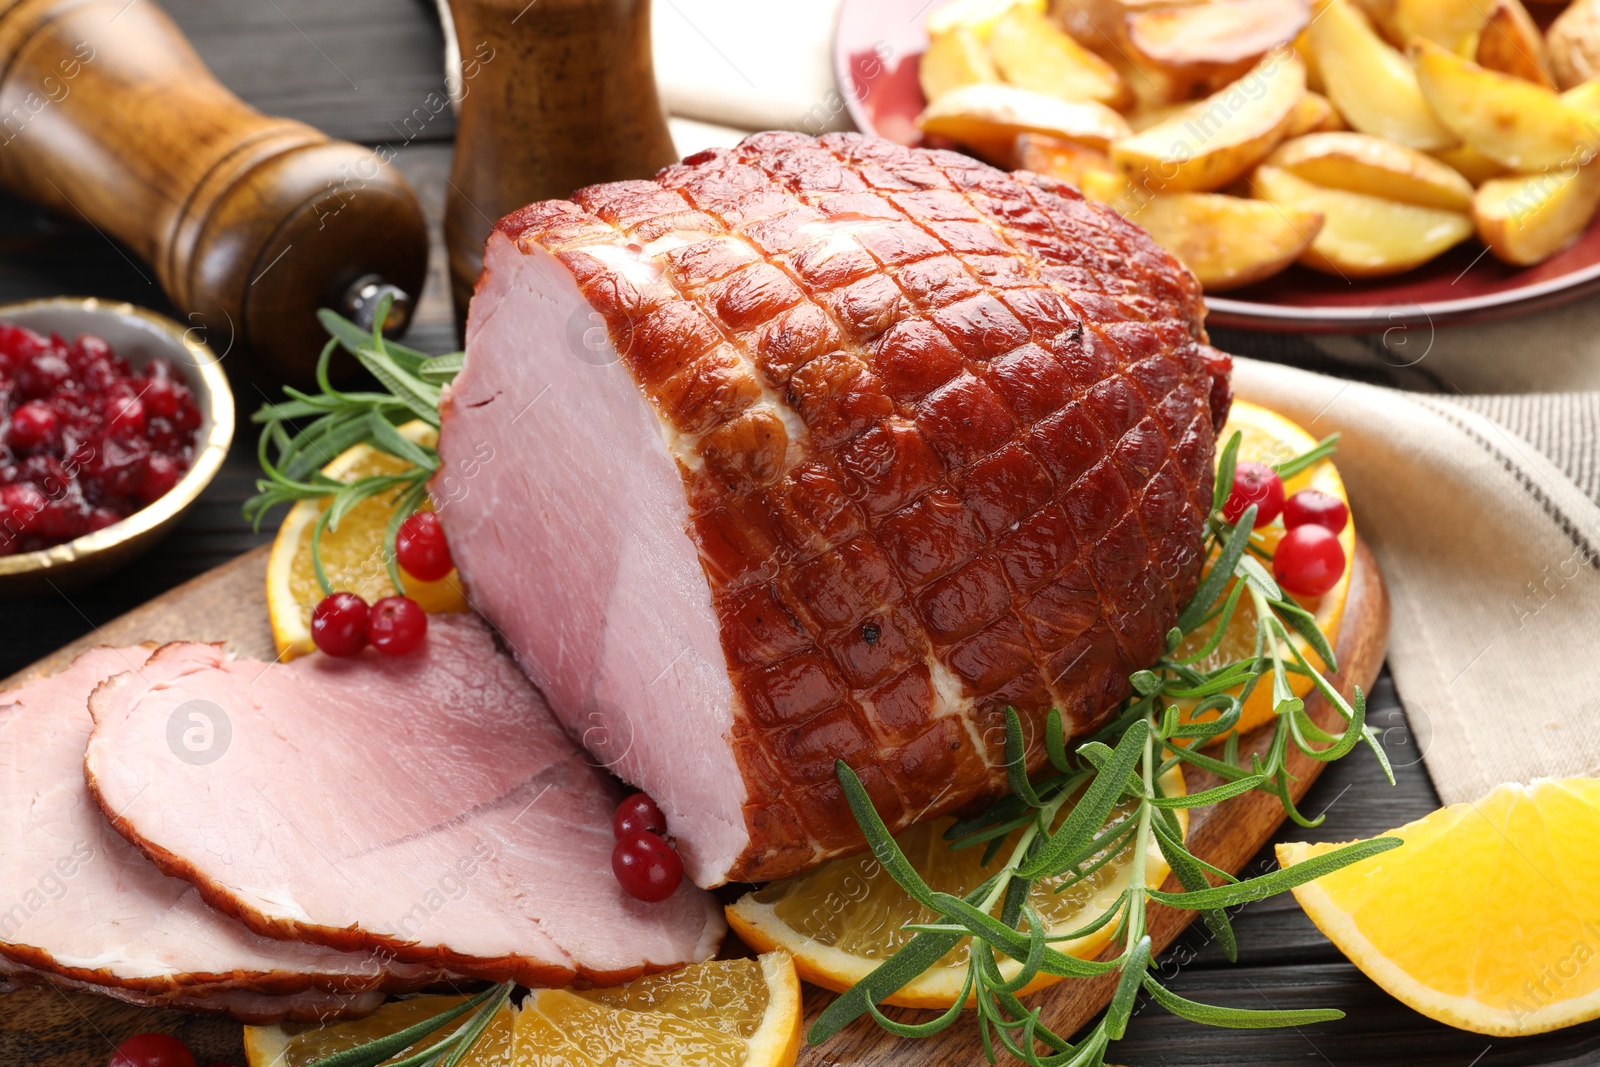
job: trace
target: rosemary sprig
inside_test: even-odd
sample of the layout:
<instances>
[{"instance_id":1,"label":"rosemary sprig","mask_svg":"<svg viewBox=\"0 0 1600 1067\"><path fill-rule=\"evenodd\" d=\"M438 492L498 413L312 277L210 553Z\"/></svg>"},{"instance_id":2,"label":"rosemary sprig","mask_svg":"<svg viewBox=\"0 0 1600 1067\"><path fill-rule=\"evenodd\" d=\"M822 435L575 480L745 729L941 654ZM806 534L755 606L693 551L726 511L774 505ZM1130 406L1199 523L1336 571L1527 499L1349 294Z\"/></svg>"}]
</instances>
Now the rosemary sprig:
<instances>
[{"instance_id":1,"label":"rosemary sprig","mask_svg":"<svg viewBox=\"0 0 1600 1067\"><path fill-rule=\"evenodd\" d=\"M315 1061L310 1067L398 1067L458 1067L510 996L515 984L509 981L484 991L446 1010L404 1029ZM474 1014L451 1034L425 1049L388 1064L390 1059L447 1024L470 1012Z\"/></svg>"},{"instance_id":2,"label":"rosemary sprig","mask_svg":"<svg viewBox=\"0 0 1600 1067\"><path fill-rule=\"evenodd\" d=\"M317 393L285 387L289 401L264 405L251 419L262 427L257 453L264 476L256 482L257 493L244 505L244 512L258 530L267 512L279 504L308 499L328 501L312 531L312 567L325 595L334 592L323 565L321 547L323 534L365 499L387 495L394 511L385 532L384 561L392 584L403 594L406 588L393 551L399 526L424 501L427 481L440 466L436 449L410 441L396 427L418 419L438 429L440 386L453 379L462 366L463 353L434 357L384 338L376 325L369 334L331 310L322 309L318 319L330 336L319 357L316 371ZM344 450L362 442L410 465L405 471L342 482L323 474L321 469ZM343 392L332 386L328 371L333 354L341 348L354 357L388 392ZM387 304L380 304L374 322L384 322Z\"/></svg>"},{"instance_id":3,"label":"rosemary sprig","mask_svg":"<svg viewBox=\"0 0 1600 1067\"><path fill-rule=\"evenodd\" d=\"M902 854L853 770L841 761L836 768L846 799L876 859L913 900L935 914L900 950L831 1004L808 1031L808 1041L820 1044L863 1014L902 1037L925 1037L955 1023L959 1006L926 1023L910 1024L890 1019L877 1006L967 938L972 939L961 1005L972 993L980 1039L992 1063L1002 1051L1033 1067L1100 1067L1110 1044L1122 1037L1140 991L1175 1015L1208 1025L1245 1028L1307 1025L1343 1017L1338 1010L1255 1011L1200 1004L1167 991L1155 976L1146 918L1151 901L1199 912L1230 960L1238 955L1226 908L1274 895L1400 844L1394 837L1351 844L1300 864L1241 881L1187 850L1174 811L1211 805L1256 789L1276 797L1297 825L1315 826L1294 807L1287 756L1292 749L1318 761L1336 760L1364 741L1377 756L1392 785L1393 776L1375 733L1364 721L1365 701L1358 687L1348 701L1290 639L1298 634L1330 670L1338 670L1333 648L1310 614L1279 588L1251 541L1254 506L1231 525L1220 516L1241 442L1236 432L1222 449L1205 545L1210 567L1167 637L1167 652L1153 668L1131 675L1132 695L1107 726L1069 751L1059 711L1049 712L1044 739L1049 768L1039 779L1028 778L1021 719L1008 709L1005 753L1011 794L975 817L957 821L944 835L952 849L984 845L986 862L1009 846L1008 860L966 899L932 891ZM1098 920L1079 930L1051 935L1027 901L1040 879L1071 885L1125 852L1131 869L1128 887ZM1110 1004L1097 1022L1075 1042L1050 1030L1016 994L1040 972L1076 979L1118 973ZM1269 684L1275 716L1265 757L1252 752L1248 765L1240 765L1235 732L1244 702L1260 683ZM1213 654L1245 597L1256 614L1254 640L1249 656L1207 669L1196 666ZM1337 736L1317 727L1289 686L1290 675L1306 676L1345 721ZM1110 960L1081 961L1050 947L1111 924L1119 953ZM1223 779L1219 785L1188 796L1165 797L1157 783L1177 763L1188 763ZM1147 889L1144 867L1150 845L1159 849L1183 887L1182 893ZM1333 454L1337 435L1276 466L1285 478ZM1185 637L1208 624L1216 629L1195 655L1176 655ZM1219 737L1226 740L1219 757L1200 750ZM1192 702L1188 719L1179 714L1178 700ZM1119 804L1132 810L1125 818L1111 818Z\"/></svg>"}]
</instances>

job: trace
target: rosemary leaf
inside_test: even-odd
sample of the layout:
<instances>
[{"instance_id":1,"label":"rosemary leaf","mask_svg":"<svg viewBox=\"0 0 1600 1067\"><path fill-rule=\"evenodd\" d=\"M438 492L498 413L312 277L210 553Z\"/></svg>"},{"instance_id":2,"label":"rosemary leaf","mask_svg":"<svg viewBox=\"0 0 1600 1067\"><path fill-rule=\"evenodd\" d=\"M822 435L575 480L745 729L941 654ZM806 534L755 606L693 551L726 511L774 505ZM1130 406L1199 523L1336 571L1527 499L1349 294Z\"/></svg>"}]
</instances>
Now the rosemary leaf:
<instances>
[{"instance_id":1,"label":"rosemary leaf","mask_svg":"<svg viewBox=\"0 0 1600 1067\"><path fill-rule=\"evenodd\" d=\"M1188 910L1231 907L1272 896L1367 858L1403 845L1401 838L1381 837L1353 843L1285 868L1232 884L1205 890L1177 893L1150 890L1149 895L1154 900Z\"/></svg>"},{"instance_id":2,"label":"rosemary leaf","mask_svg":"<svg viewBox=\"0 0 1600 1067\"><path fill-rule=\"evenodd\" d=\"M1253 1010L1202 1004L1182 997L1166 989L1152 975L1145 973L1143 984L1145 989L1157 1003L1174 1015L1202 1024L1220 1027L1244 1029L1295 1027L1342 1019L1345 1013L1335 1009Z\"/></svg>"}]
</instances>

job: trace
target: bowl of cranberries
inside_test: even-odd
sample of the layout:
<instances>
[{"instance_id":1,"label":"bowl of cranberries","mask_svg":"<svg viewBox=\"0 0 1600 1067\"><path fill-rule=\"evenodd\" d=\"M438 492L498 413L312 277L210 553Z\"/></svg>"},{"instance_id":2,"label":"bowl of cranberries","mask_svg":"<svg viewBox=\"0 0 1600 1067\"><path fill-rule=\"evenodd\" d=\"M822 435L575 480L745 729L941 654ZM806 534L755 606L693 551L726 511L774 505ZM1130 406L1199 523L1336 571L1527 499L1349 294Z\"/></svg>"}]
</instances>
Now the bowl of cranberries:
<instances>
[{"instance_id":1,"label":"bowl of cranberries","mask_svg":"<svg viewBox=\"0 0 1600 1067\"><path fill-rule=\"evenodd\" d=\"M219 470L234 432L234 401L216 356L178 323L127 304L85 298L60 298L0 306L0 594L19 595L92 579L132 559L166 533Z\"/></svg>"}]
</instances>

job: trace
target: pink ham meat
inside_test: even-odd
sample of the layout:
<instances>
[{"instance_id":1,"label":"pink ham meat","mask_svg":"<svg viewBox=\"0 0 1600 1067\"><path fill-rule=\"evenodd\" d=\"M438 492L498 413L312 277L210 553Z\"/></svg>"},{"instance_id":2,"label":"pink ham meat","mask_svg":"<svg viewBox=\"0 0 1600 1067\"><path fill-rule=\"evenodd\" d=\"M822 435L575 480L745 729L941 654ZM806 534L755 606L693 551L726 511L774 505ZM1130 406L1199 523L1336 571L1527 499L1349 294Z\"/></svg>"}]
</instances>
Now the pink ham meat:
<instances>
[{"instance_id":1,"label":"pink ham meat","mask_svg":"<svg viewBox=\"0 0 1600 1067\"><path fill-rule=\"evenodd\" d=\"M1228 408L1228 359L1206 345L1200 289L1192 276L1137 228L1055 180L852 135L757 134L734 149L702 152L648 180L598 186L509 215L490 236L468 323L465 367L442 401L441 468L432 488L474 605L492 621L574 738L660 803L698 884L779 877L863 845L834 777L836 759L855 766L892 828L1002 790L1003 708L1017 707L1036 743L1048 708L1060 707L1074 733L1092 729L1126 693L1128 673L1152 663L1196 579L1212 480L1214 434Z\"/></svg>"},{"instance_id":2,"label":"pink ham meat","mask_svg":"<svg viewBox=\"0 0 1600 1067\"><path fill-rule=\"evenodd\" d=\"M206 901L268 936L308 940L345 950L374 949L459 974L540 985L612 982L709 957L725 929L714 898L686 883L668 902L648 905L625 895L611 871L612 815L621 794L564 735L536 693L475 617L435 616L421 650L396 660L371 652L345 661L313 656L278 665L230 659L213 645L166 645L136 674L123 674L96 691L90 705L96 722L84 762L90 788L113 825L168 873L195 883ZM229 724L231 738L222 757L204 765L175 757L168 739L169 721L192 701Z\"/></svg>"},{"instance_id":3,"label":"pink ham meat","mask_svg":"<svg viewBox=\"0 0 1600 1067\"><path fill-rule=\"evenodd\" d=\"M90 693L113 674L143 669L149 648L90 649L61 672L0 694L0 824L7 828L0 851L0 946L10 970L32 971L59 984L89 988L138 1003L178 1005L256 1020L307 1018L371 1011L382 999L381 991L417 988L434 975L422 967L394 964L374 953L350 953L265 938L205 905L192 885L164 874L110 828L84 786L83 759L92 724L87 706Z\"/></svg>"}]
</instances>

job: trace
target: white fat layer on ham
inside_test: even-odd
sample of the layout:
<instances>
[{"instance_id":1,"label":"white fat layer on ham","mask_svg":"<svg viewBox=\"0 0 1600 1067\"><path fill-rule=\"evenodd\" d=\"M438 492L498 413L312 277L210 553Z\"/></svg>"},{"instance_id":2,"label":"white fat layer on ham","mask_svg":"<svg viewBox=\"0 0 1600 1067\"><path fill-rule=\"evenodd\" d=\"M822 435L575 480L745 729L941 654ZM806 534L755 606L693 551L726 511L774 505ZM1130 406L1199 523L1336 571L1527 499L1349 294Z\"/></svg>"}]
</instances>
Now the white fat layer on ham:
<instances>
[{"instance_id":1,"label":"white fat layer on ham","mask_svg":"<svg viewBox=\"0 0 1600 1067\"><path fill-rule=\"evenodd\" d=\"M570 733L619 777L650 792L666 814L692 881L717 885L749 841L742 813L746 793L730 745L707 742L731 732L733 695L706 579L688 529L688 509L674 449L660 419L608 342L572 340L589 325L593 313L566 268L540 247L524 252L498 232L489 238L482 281L471 308L467 366L446 393L447 432L441 435L442 470L432 487L474 606L492 620ZM471 508L451 508L465 493L478 495Z\"/></svg>"},{"instance_id":2,"label":"white fat layer on ham","mask_svg":"<svg viewBox=\"0 0 1600 1067\"><path fill-rule=\"evenodd\" d=\"M713 952L724 927L714 898L686 884L666 903L645 904L626 896L610 870L616 790L567 739L537 694L476 617L433 616L422 648L403 658L369 653L345 661L317 655L279 665L227 660L213 645L169 645L136 676L126 674L96 693L85 770L104 808L119 813L131 836L182 861L186 875L258 925L286 935L339 944L357 929L407 959L433 961L484 976L628 975L703 959ZM230 725L231 739L222 757L204 765L177 757L168 743L168 723L187 706L215 707Z\"/></svg>"},{"instance_id":3,"label":"white fat layer on ham","mask_svg":"<svg viewBox=\"0 0 1600 1067\"><path fill-rule=\"evenodd\" d=\"M36 967L98 980L104 985L127 984L154 996L213 975L232 983L268 982L276 988L368 989L400 974L417 977L415 967L391 968L376 956L266 939L206 905L191 884L164 874L109 826L84 785L83 758L92 723L86 704L93 689L111 676L144 668L149 648L90 649L63 671L0 694L0 825L7 827L0 854L0 951Z\"/></svg>"}]
</instances>

